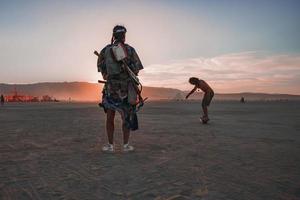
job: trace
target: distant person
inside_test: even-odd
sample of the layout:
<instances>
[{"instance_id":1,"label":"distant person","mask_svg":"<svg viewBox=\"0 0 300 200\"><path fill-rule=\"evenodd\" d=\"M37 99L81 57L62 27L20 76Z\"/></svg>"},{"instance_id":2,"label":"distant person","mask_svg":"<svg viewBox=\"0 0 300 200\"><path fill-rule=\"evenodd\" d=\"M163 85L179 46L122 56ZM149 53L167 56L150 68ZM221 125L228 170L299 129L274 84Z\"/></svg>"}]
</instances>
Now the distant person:
<instances>
[{"instance_id":1,"label":"distant person","mask_svg":"<svg viewBox=\"0 0 300 200\"><path fill-rule=\"evenodd\" d=\"M243 97L241 97L240 101L241 103L245 103L245 98Z\"/></svg>"},{"instance_id":2,"label":"distant person","mask_svg":"<svg viewBox=\"0 0 300 200\"><path fill-rule=\"evenodd\" d=\"M4 95L2 93L0 97L1 106L3 106L5 101Z\"/></svg>"},{"instance_id":3,"label":"distant person","mask_svg":"<svg viewBox=\"0 0 300 200\"><path fill-rule=\"evenodd\" d=\"M103 78L106 82L104 87L102 101L99 105L104 108L106 115L106 129L108 140L108 144L106 144L101 148L105 152L114 152L114 124L115 112L118 111L121 115L122 119L123 143L123 151L126 152L133 151L134 147L129 144L130 130L137 130L137 119L136 114L134 115L133 111L137 102L137 93L134 88L128 74L124 69L124 62L118 61L113 48L121 47L120 51L127 56L125 61L136 76L138 75L139 71L143 69L142 64L134 48L125 43L125 35L127 31L125 27L117 24L113 29L112 39L110 44L103 48L98 56L97 66L98 68L98 72L102 73Z\"/></svg>"},{"instance_id":4,"label":"distant person","mask_svg":"<svg viewBox=\"0 0 300 200\"><path fill-rule=\"evenodd\" d=\"M208 109L207 107L209 106L212 99L214 95L214 92L210 86L203 80L201 80L195 77L191 77L189 80L189 83L193 85L194 85L194 87L186 97L186 99L188 99L190 95L194 93L197 89L201 89L204 93L204 96L202 102L203 116L200 118L203 123L207 123L209 120L208 113Z\"/></svg>"}]
</instances>

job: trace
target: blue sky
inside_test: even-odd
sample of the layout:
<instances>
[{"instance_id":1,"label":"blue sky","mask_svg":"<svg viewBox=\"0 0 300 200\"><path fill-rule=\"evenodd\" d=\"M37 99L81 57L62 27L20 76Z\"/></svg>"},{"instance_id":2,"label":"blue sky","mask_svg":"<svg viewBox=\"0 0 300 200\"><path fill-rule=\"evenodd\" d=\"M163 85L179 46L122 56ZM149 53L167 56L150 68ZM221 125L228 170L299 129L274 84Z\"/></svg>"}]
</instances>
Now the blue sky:
<instances>
[{"instance_id":1,"label":"blue sky","mask_svg":"<svg viewBox=\"0 0 300 200\"><path fill-rule=\"evenodd\" d=\"M251 51L254 56L247 57L247 59L260 58L260 63L265 59L289 56L285 63L280 63L284 67L293 63L293 76L283 89L277 90L275 85L271 85L266 88L263 87L257 91L268 92L279 92L300 93L295 83L299 83L298 55L300 54L300 11L300 1L283 0L239 1L234 0L198 1L74 1L0 1L0 82L11 83L21 83L51 81L86 81L95 82L99 77L95 68L96 58L91 54L95 48L99 50L109 42L113 26L120 23L128 27L127 42L136 48L146 69L141 74L141 78L145 80L145 85L170 87L174 86L183 89L188 89L184 76L175 80L163 81L163 68L172 65L174 73L181 73L181 68L175 63L188 64L193 59L213 60L228 55L244 55ZM220 92L233 92L252 89L250 84L236 90L222 89L221 84L214 80L214 74L209 75L201 78L208 79ZM199 68L195 68L194 71L188 69L182 74L201 76L203 68L199 63ZM278 76L278 70L264 71L264 77L273 78ZM270 61L269 65L277 66L279 64ZM229 86L234 82L227 81ZM247 76L251 70L250 65Z\"/></svg>"}]
</instances>

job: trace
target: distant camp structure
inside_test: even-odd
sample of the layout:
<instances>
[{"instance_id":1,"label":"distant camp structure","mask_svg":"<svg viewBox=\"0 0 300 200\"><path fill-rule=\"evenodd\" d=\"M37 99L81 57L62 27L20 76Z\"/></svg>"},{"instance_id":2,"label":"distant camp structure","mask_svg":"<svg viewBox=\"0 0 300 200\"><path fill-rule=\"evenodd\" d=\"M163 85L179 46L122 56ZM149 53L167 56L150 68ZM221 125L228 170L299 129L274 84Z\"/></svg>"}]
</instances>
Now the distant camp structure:
<instances>
[{"instance_id":1,"label":"distant camp structure","mask_svg":"<svg viewBox=\"0 0 300 200\"><path fill-rule=\"evenodd\" d=\"M45 95L40 98L35 96L27 95L23 95L18 93L16 89L17 88L15 88L12 95L8 95L4 96L4 98L6 102L57 102L59 101L54 98L50 97L49 95Z\"/></svg>"},{"instance_id":2,"label":"distant camp structure","mask_svg":"<svg viewBox=\"0 0 300 200\"><path fill-rule=\"evenodd\" d=\"M50 95L46 95L42 96L42 97L40 101L43 102L58 102L58 100L49 96Z\"/></svg>"}]
</instances>

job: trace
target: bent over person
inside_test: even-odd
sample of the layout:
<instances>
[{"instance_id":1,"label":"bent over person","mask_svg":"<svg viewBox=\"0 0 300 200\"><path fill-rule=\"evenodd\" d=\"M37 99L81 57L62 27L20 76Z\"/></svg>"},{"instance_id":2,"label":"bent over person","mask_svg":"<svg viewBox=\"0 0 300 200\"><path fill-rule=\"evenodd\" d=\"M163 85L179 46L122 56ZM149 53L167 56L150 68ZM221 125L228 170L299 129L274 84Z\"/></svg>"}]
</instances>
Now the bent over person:
<instances>
[{"instance_id":1,"label":"bent over person","mask_svg":"<svg viewBox=\"0 0 300 200\"><path fill-rule=\"evenodd\" d=\"M209 121L208 114L208 106L209 106L212 99L214 95L214 92L210 86L203 80L199 79L195 77L191 77L189 80L189 83L193 85L194 85L194 87L186 97L186 99L198 89L202 90L204 92L204 96L202 102L203 116L199 119L201 119L202 123L206 123Z\"/></svg>"},{"instance_id":2,"label":"bent over person","mask_svg":"<svg viewBox=\"0 0 300 200\"><path fill-rule=\"evenodd\" d=\"M134 48L127 44L125 44L125 35L127 31L124 26L117 25L113 29L113 33L111 43L102 49L98 57L97 65L98 69L98 72L101 72L105 83L102 93L102 101L99 105L104 108L106 115L106 129L108 140L108 144L103 145L102 150L106 152L114 152L114 124L115 112L117 111L121 114L122 120L123 142L123 151L132 151L134 150L133 146L129 145L130 130L134 130L138 129L136 112L137 106L141 100L140 91L138 91L138 86L134 83L133 78L134 77L138 80L136 76L143 67L141 62ZM121 55L122 60L118 59Z\"/></svg>"}]
</instances>

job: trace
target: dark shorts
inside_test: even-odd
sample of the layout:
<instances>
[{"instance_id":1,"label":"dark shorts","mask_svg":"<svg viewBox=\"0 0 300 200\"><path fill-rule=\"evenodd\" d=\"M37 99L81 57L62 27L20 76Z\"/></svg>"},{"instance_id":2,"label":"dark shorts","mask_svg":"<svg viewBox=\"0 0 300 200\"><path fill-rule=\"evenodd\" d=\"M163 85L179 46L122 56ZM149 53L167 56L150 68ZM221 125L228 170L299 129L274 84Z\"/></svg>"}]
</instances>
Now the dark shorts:
<instances>
[{"instance_id":1,"label":"dark shorts","mask_svg":"<svg viewBox=\"0 0 300 200\"><path fill-rule=\"evenodd\" d=\"M202 102L202 106L209 106L211 102L214 95L214 92L212 91L208 91L210 92L206 92L204 95Z\"/></svg>"}]
</instances>

